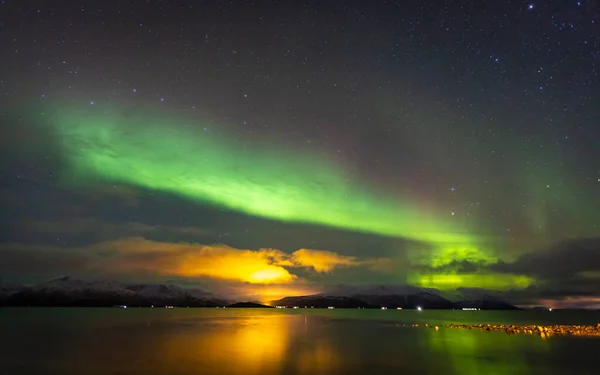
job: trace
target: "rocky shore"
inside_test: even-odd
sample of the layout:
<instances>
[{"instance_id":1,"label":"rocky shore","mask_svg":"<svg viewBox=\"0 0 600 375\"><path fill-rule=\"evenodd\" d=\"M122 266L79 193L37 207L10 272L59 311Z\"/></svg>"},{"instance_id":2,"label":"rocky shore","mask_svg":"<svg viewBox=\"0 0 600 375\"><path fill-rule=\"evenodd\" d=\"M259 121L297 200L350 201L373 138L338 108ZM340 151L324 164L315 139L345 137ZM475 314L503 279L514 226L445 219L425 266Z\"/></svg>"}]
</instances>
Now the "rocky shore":
<instances>
[{"instance_id":1,"label":"rocky shore","mask_svg":"<svg viewBox=\"0 0 600 375\"><path fill-rule=\"evenodd\" d=\"M600 337L600 324L594 325L551 325L547 326L539 325L495 325L485 324L463 325L450 324L444 326L445 328L464 329L473 329L489 331L503 331L509 334L521 334L538 335L544 338L552 336L585 336Z\"/></svg>"},{"instance_id":2,"label":"rocky shore","mask_svg":"<svg viewBox=\"0 0 600 375\"><path fill-rule=\"evenodd\" d=\"M551 336L569 336L592 337L600 337L600 323L595 325L502 325L480 324L463 325L453 324L442 325L416 324L396 324L397 327L422 327L434 329L438 331L442 328L493 331L503 331L510 335L522 334L529 335L537 335L543 338L547 338Z\"/></svg>"}]
</instances>

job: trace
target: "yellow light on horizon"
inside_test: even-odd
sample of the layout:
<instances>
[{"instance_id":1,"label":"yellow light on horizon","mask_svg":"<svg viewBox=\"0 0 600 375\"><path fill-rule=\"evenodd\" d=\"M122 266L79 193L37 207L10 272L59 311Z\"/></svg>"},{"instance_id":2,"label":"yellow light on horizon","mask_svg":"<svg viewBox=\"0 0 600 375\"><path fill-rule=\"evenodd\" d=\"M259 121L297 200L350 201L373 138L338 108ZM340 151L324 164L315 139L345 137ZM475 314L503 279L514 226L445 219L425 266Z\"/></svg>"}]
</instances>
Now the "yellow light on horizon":
<instances>
[{"instance_id":1,"label":"yellow light on horizon","mask_svg":"<svg viewBox=\"0 0 600 375\"><path fill-rule=\"evenodd\" d=\"M285 270L280 268L272 267L274 268L265 269L257 271L251 274L248 278L250 282L259 283L265 283L273 281L285 280L290 274Z\"/></svg>"}]
</instances>

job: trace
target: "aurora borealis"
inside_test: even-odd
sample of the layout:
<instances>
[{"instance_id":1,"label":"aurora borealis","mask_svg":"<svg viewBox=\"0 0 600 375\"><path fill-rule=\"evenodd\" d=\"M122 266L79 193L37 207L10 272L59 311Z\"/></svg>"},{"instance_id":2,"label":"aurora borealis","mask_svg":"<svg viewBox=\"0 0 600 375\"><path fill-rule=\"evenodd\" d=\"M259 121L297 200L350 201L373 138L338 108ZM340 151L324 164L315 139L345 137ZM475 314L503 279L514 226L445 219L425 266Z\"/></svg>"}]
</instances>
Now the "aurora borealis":
<instances>
[{"instance_id":1,"label":"aurora borealis","mask_svg":"<svg viewBox=\"0 0 600 375\"><path fill-rule=\"evenodd\" d=\"M372 233L440 243L468 243L470 238L457 228L451 228L449 220L440 220L424 207L419 207L407 200L389 198L363 188L360 183L344 174L340 166L333 165L325 158L276 149L269 145L247 145L228 142L201 131L191 131L181 124L149 115L138 117L105 114L100 110L68 111L52 119L58 138L63 140L62 148L76 180L96 177L110 181L126 183L160 191L172 192L199 201L254 215L283 221L304 222Z\"/></svg>"},{"instance_id":2,"label":"aurora borealis","mask_svg":"<svg viewBox=\"0 0 600 375\"><path fill-rule=\"evenodd\" d=\"M386 5L300 4L275 10L241 4L224 4L209 10L190 2L183 5L149 1L138 9L125 4L118 12L109 4L74 7L68 5L36 7L9 2L1 5L5 19L0 42L10 48L0 69L3 104L0 120L3 221L5 227L0 250L0 276L26 283L64 275L144 281L169 281L255 296L317 292L339 284L374 285L410 284L447 291L462 287L501 291L516 304L535 304L539 301L593 300L597 295L600 254L600 86L598 79L599 9L593 2L572 6L551 4L529 8L520 4L466 6L459 10L440 6ZM17 19L27 20L32 29L26 32ZM506 25L492 14L507 14ZM50 16L61 11L61 22Z\"/></svg>"}]
</instances>

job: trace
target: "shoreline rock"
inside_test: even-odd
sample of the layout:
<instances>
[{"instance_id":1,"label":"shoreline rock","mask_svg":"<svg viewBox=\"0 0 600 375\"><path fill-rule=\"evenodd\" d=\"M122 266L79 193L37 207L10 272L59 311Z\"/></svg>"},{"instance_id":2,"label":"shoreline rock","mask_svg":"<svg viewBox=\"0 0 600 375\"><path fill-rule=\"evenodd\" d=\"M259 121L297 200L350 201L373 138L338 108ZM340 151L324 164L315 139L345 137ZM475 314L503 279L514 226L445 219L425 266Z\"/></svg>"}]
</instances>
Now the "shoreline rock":
<instances>
[{"instance_id":1,"label":"shoreline rock","mask_svg":"<svg viewBox=\"0 0 600 375\"><path fill-rule=\"evenodd\" d=\"M444 326L445 328L462 329L474 329L488 331L503 331L510 335L517 334L540 335L543 339L552 336L577 336L600 337L600 323L595 325L497 325L483 324L463 325L449 324Z\"/></svg>"}]
</instances>

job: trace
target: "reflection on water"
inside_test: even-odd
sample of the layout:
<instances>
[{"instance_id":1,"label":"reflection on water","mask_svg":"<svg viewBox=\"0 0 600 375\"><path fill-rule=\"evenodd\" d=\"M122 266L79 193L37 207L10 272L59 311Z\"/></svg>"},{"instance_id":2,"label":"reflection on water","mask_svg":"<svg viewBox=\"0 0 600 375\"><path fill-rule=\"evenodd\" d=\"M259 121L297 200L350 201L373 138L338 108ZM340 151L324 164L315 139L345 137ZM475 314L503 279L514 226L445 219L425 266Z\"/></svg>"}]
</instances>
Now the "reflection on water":
<instances>
[{"instance_id":1,"label":"reflection on water","mask_svg":"<svg viewBox=\"0 0 600 375\"><path fill-rule=\"evenodd\" d=\"M442 356L447 358L454 372L465 374L503 374L528 373L526 354L532 352L541 355L546 355L550 347L548 343L538 337L530 336L514 340L512 336L499 332L487 332L483 335L479 331L469 330L463 330L456 334L448 329L444 329L434 334L429 334L430 342L430 347L435 353L436 357ZM495 357L501 357L503 361L491 361Z\"/></svg>"},{"instance_id":2,"label":"reflection on water","mask_svg":"<svg viewBox=\"0 0 600 375\"><path fill-rule=\"evenodd\" d=\"M268 310L222 309L0 309L0 374L266 374L374 374L396 372L421 374L598 374L595 357L600 350L600 340L562 337L543 340L536 336L511 336L498 332L402 327L396 323L370 319L355 320L343 319L358 312L341 310L326 312L324 316ZM382 312L362 310L365 318L381 317ZM443 322L448 316L440 313L429 317Z\"/></svg>"},{"instance_id":3,"label":"reflection on water","mask_svg":"<svg viewBox=\"0 0 600 375\"><path fill-rule=\"evenodd\" d=\"M327 335L322 335L312 327L314 318L276 314L256 314L257 310L248 311L249 315L235 318L214 318L209 321L198 322L195 318L188 320L189 327L176 335L170 334L165 340L160 350L164 360L169 363L202 363L206 373L214 370L214 373L281 374L289 373L312 374L316 368L323 373L335 373L340 368L341 354L329 340Z\"/></svg>"},{"instance_id":4,"label":"reflection on water","mask_svg":"<svg viewBox=\"0 0 600 375\"><path fill-rule=\"evenodd\" d=\"M217 319L199 324L193 320L189 327L175 335L168 335L161 344L160 352L167 363L191 363L198 362L203 364L218 363L224 372L232 372L242 364L245 373L250 374L277 373L282 369L282 361L286 356L286 350L289 346L290 336L294 329L298 328L297 319L286 319L286 316L272 316L268 317L253 316L234 319Z\"/></svg>"}]
</instances>

